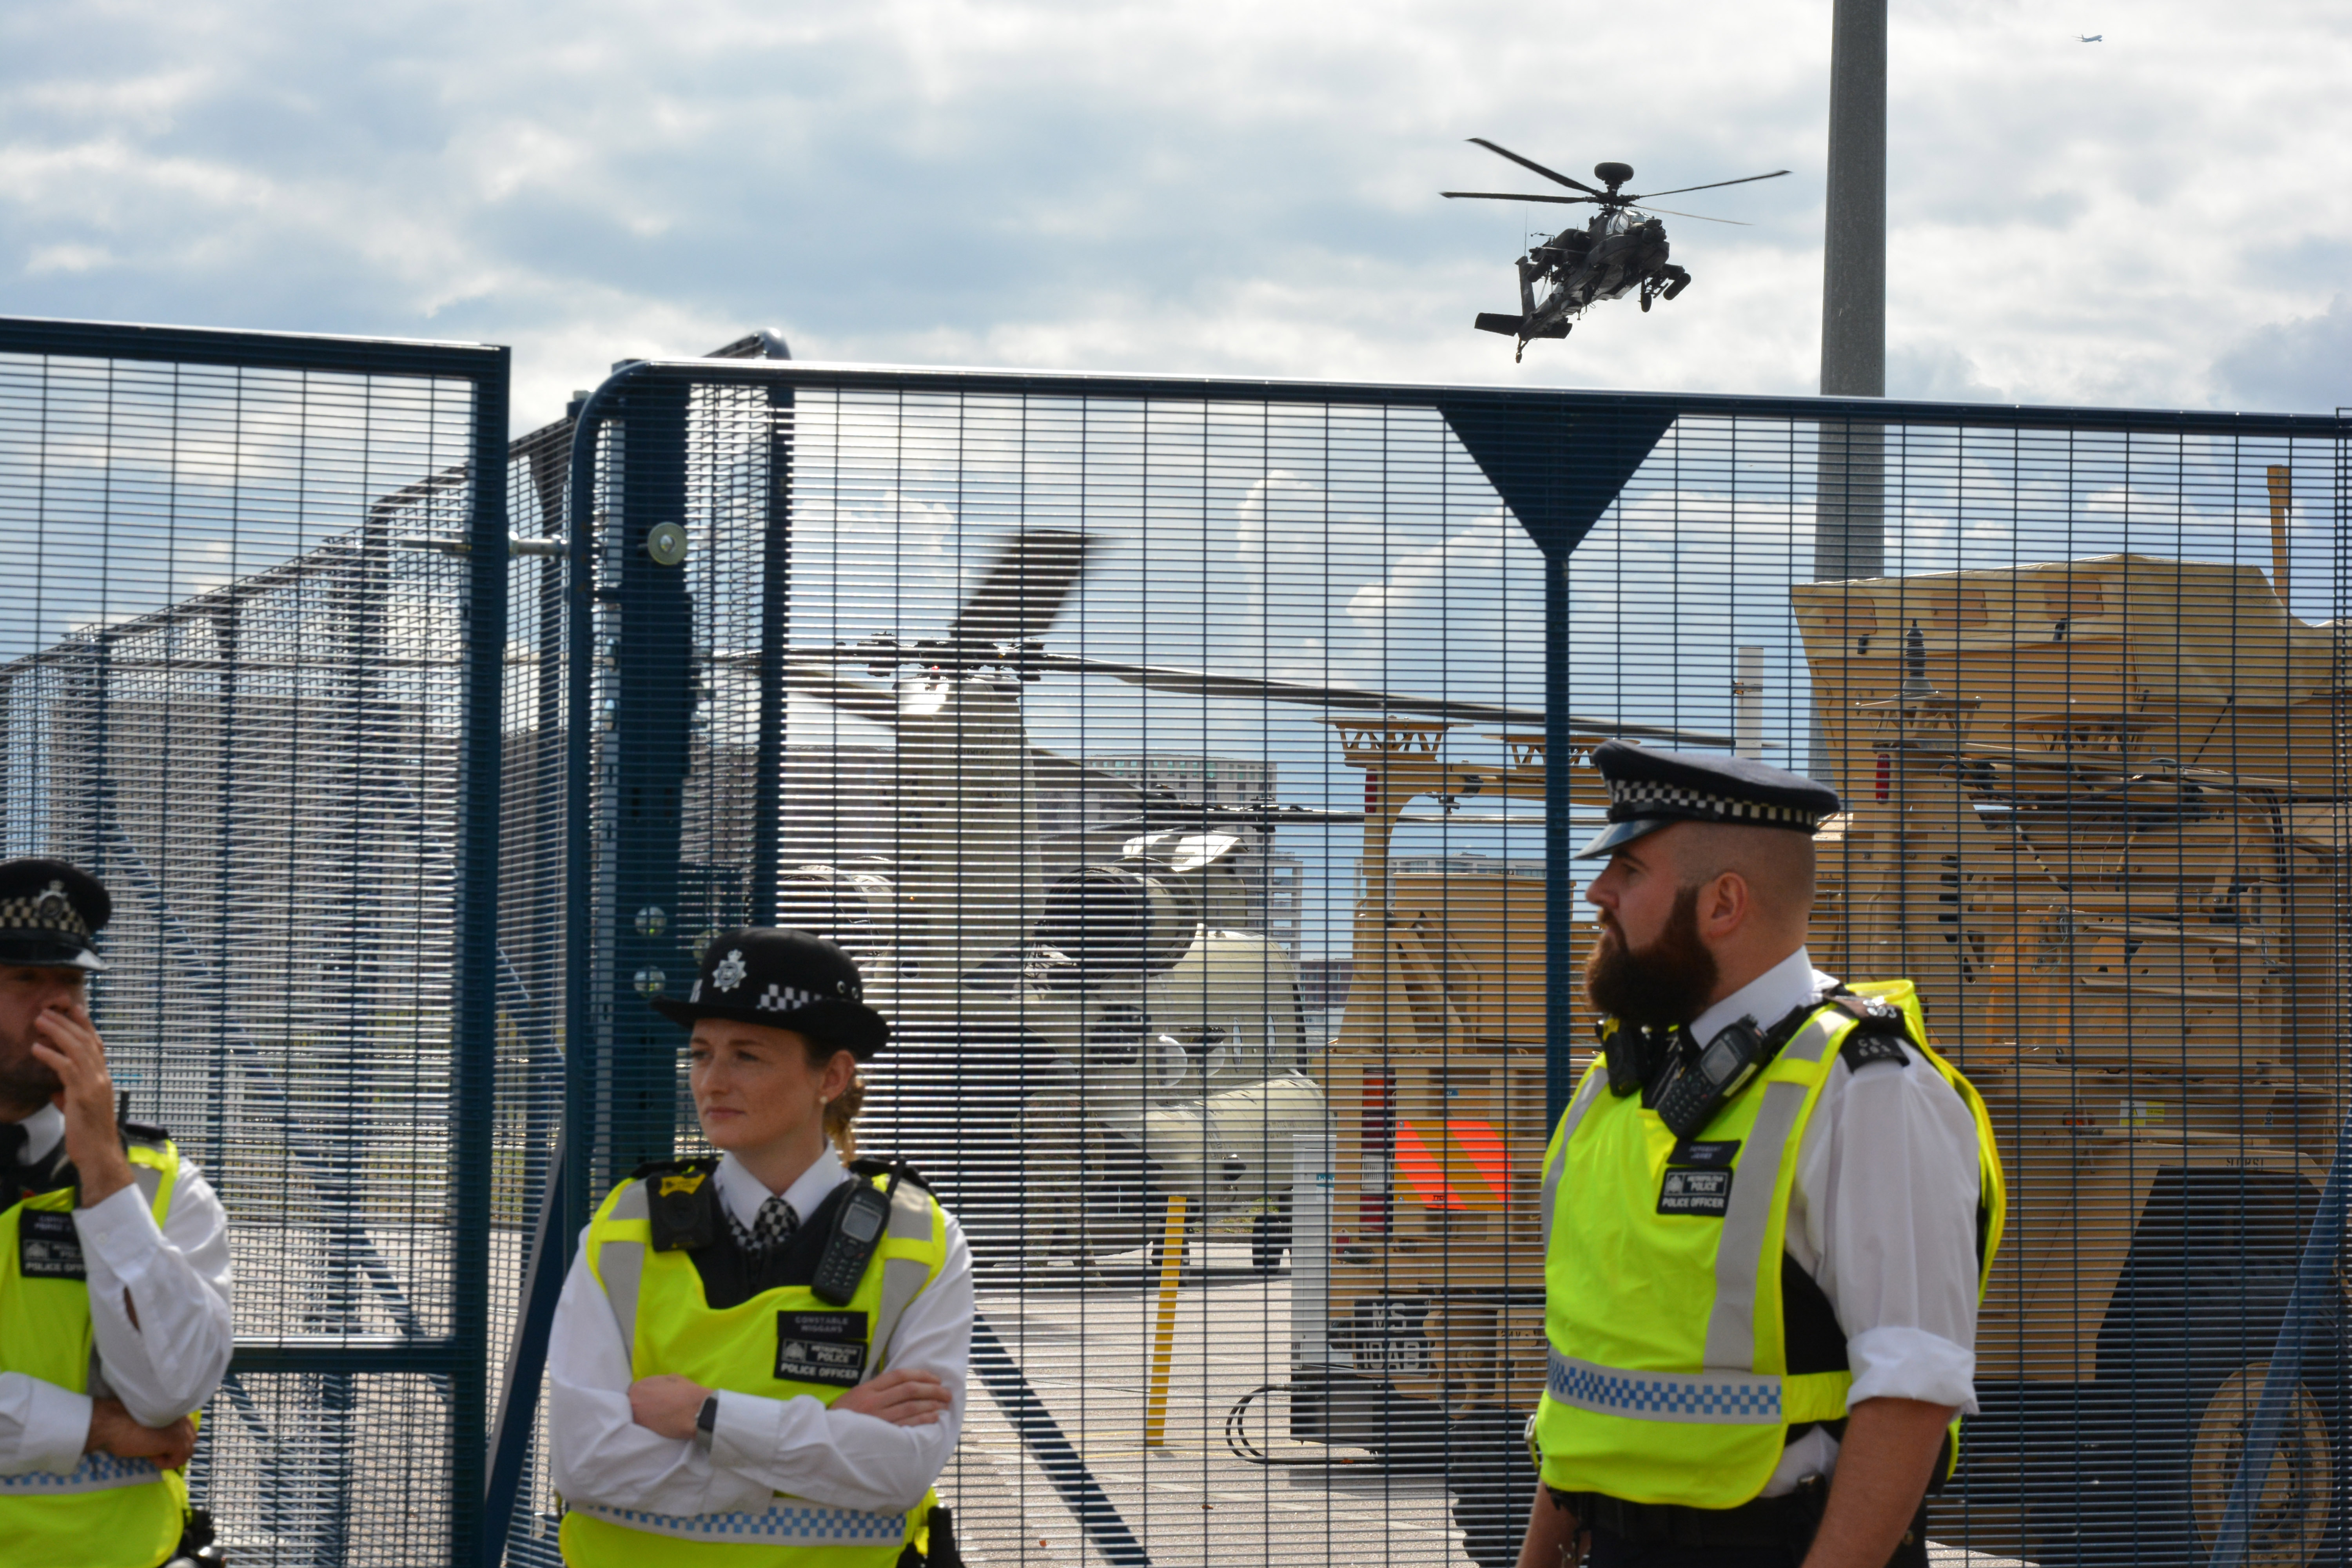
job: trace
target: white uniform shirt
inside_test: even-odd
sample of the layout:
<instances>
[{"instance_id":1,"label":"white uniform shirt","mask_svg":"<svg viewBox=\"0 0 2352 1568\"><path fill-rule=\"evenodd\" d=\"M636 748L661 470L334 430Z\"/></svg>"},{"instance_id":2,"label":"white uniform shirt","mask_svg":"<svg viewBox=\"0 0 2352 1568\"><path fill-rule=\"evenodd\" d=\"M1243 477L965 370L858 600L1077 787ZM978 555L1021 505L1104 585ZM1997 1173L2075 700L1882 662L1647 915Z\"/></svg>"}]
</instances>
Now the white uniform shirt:
<instances>
[{"instance_id":1,"label":"white uniform shirt","mask_svg":"<svg viewBox=\"0 0 2352 1568\"><path fill-rule=\"evenodd\" d=\"M1975 1222L1979 1193L1979 1148L1973 1116L1958 1092L1906 1045L1907 1064L1876 1061L1857 1071L1837 1058L1800 1145L1785 1242L1786 1252L1821 1286L1845 1333L1853 1381L1848 1406L1874 1397L1900 1397L1977 1411L1972 1384L1978 1288ZM1836 980L1814 969L1802 948L1695 1019L1690 1033L1702 1044L1744 1016L1767 1030L1795 1008L1822 998ZM1762 1495L1786 1494L1804 1475L1832 1472L1840 1445L1817 1426L1789 1446Z\"/></svg>"},{"instance_id":2,"label":"white uniform shirt","mask_svg":"<svg viewBox=\"0 0 2352 1568\"><path fill-rule=\"evenodd\" d=\"M202 1407L226 1373L233 1348L231 1266L225 1213L194 1162L183 1153L166 1223L160 1229L136 1184L72 1215L85 1261L98 1368L91 1394L79 1394L22 1373L0 1373L0 1474L72 1471L79 1465L88 1438L94 1396L111 1394L142 1425L161 1427ZM63 1140L66 1118L56 1106L47 1106L20 1123L27 1137L21 1157L27 1165L42 1163Z\"/></svg>"},{"instance_id":3,"label":"white uniform shirt","mask_svg":"<svg viewBox=\"0 0 2352 1568\"><path fill-rule=\"evenodd\" d=\"M813 1394L777 1398L722 1392L709 1452L693 1440L667 1438L632 1421L629 1401L631 1358L608 1300L588 1267L585 1238L565 1281L551 1335L548 1374L552 1478L557 1490L569 1500L678 1515L764 1510L778 1491L840 1507L896 1513L914 1507L945 1468L960 1436L975 1303L970 1250L955 1218L947 1216L947 1254L941 1271L906 1310L887 1347L886 1368L928 1371L946 1384L953 1403L933 1426L906 1426L824 1405ZM729 1153L721 1156L715 1182L722 1204L749 1228L772 1192ZM849 1173L829 1148L782 1195L804 1223Z\"/></svg>"}]
</instances>

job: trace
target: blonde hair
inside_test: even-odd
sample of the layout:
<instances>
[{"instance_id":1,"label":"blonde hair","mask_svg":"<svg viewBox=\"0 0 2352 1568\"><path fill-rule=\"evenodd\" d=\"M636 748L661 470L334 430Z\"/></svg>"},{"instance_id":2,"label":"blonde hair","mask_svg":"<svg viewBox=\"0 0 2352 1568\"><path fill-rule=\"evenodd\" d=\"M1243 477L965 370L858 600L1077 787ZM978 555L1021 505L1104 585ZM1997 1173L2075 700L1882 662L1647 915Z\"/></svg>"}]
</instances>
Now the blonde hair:
<instances>
[{"instance_id":1,"label":"blonde hair","mask_svg":"<svg viewBox=\"0 0 2352 1568\"><path fill-rule=\"evenodd\" d=\"M857 1148L854 1123L863 1108L866 1089L863 1075L855 1073L845 1091L826 1103L824 1109L824 1131L845 1163L856 1159Z\"/></svg>"}]
</instances>

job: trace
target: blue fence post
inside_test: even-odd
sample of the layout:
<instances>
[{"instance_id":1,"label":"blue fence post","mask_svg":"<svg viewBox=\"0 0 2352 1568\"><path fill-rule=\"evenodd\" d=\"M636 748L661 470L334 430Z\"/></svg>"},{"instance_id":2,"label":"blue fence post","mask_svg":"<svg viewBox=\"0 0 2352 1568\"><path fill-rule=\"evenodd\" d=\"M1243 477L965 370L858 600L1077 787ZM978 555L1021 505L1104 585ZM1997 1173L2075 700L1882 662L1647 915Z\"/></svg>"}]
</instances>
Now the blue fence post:
<instances>
[{"instance_id":1,"label":"blue fence post","mask_svg":"<svg viewBox=\"0 0 2352 1568\"><path fill-rule=\"evenodd\" d=\"M503 746L502 700L508 624L508 432L510 351L502 347L475 382L466 585L460 633L461 729L456 855L452 1099L455 1127L454 1205L452 1426L452 1561L472 1562L486 1525L482 1516L489 1346L489 1239L492 1200L499 979L499 839Z\"/></svg>"},{"instance_id":2,"label":"blue fence post","mask_svg":"<svg viewBox=\"0 0 2352 1568\"><path fill-rule=\"evenodd\" d=\"M2254 1506L2266 1484L2289 1405L2300 1384L2304 1354L2311 1334L2336 1293L2336 1270L2344 1238L2347 1203L2352 1200L2352 1117L2347 1119L2339 1132L2334 1154L2264 1377L2262 1394L2245 1436L2242 1462L2232 1484L2210 1568L2239 1568L2244 1561Z\"/></svg>"}]
</instances>

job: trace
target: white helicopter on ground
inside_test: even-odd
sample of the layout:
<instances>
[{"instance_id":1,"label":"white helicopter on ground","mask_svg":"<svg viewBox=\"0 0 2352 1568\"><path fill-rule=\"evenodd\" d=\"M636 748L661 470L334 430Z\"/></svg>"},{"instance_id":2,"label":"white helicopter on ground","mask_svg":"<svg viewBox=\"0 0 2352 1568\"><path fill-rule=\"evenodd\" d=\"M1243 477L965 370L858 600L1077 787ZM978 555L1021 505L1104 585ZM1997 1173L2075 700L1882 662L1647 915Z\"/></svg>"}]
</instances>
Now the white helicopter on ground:
<instances>
[{"instance_id":1,"label":"white helicopter on ground","mask_svg":"<svg viewBox=\"0 0 2352 1568\"><path fill-rule=\"evenodd\" d=\"M878 1067L864 1126L873 1140L930 1171L985 1257L1084 1256L1134 1247L1143 1240L1159 1196L1181 1193L1201 1222L1255 1215L1260 1262L1278 1255L1293 1136L1322 1129L1324 1096L1302 1068L1306 1047L1295 960L1252 921L1250 816L1163 797L1028 742L1020 691L1044 660L1038 644L1083 574L1094 541L1073 531L1027 531L1009 542L940 640L904 645L887 640L790 654L788 685L893 731L887 788L876 798L819 797L785 819L777 920L833 934L860 958L870 1000L895 1021L894 1048ZM1066 806L1076 794L1077 831L1050 837L1040 828L1041 802ZM888 688L842 675L851 661L896 678ZM880 840L881 854L842 856L827 847Z\"/></svg>"},{"instance_id":2,"label":"white helicopter on ground","mask_svg":"<svg viewBox=\"0 0 2352 1568\"><path fill-rule=\"evenodd\" d=\"M1270 1268L1286 1247L1294 1138L1326 1131L1326 1098L1313 1078L1296 960L1262 928L1264 850L1277 826L1365 823L1366 813L1184 801L1031 744L1023 721L1022 688L1047 672L1096 675L1186 697L1305 704L1329 717L1442 719L1523 732L1543 728L1541 710L1052 653L1042 645L1100 543L1076 531L1030 530L1011 536L939 639L881 639L788 652L787 687L890 731L876 784L789 789L776 919L834 936L860 958L870 1000L894 1020L894 1048L878 1063L864 1127L872 1141L924 1168L986 1259L1088 1258L1144 1244L1167 1196L1185 1196L1191 1224L1252 1218L1256 1262ZM1576 720L1581 732L1711 742L1658 727ZM1050 802L1075 830L1045 832L1040 808Z\"/></svg>"}]
</instances>

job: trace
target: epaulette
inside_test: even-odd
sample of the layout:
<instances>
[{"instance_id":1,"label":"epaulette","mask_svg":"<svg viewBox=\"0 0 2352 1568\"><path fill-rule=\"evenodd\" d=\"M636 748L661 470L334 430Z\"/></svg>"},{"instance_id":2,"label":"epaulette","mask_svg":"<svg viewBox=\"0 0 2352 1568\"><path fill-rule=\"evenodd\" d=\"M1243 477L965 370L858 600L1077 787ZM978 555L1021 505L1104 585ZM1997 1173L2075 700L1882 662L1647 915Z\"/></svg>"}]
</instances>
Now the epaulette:
<instances>
[{"instance_id":1,"label":"epaulette","mask_svg":"<svg viewBox=\"0 0 2352 1568\"><path fill-rule=\"evenodd\" d=\"M647 1161L636 1167L630 1174L630 1180L644 1180L655 1175L699 1170L707 1174L715 1172L719 1162L717 1156L689 1156Z\"/></svg>"},{"instance_id":2,"label":"epaulette","mask_svg":"<svg viewBox=\"0 0 2352 1568\"><path fill-rule=\"evenodd\" d=\"M1826 1000L1855 1020L1855 1027L1847 1032L1839 1051L1851 1071L1883 1060L1908 1066L1909 1057L1903 1046L1912 1041L1908 1018L1900 1007L1882 1000L1840 992Z\"/></svg>"},{"instance_id":3,"label":"epaulette","mask_svg":"<svg viewBox=\"0 0 2352 1568\"><path fill-rule=\"evenodd\" d=\"M861 1156L849 1163L849 1170L855 1174L870 1179L898 1172L903 1181L921 1188L928 1192L931 1190L929 1184L919 1170L900 1159L872 1156Z\"/></svg>"},{"instance_id":4,"label":"epaulette","mask_svg":"<svg viewBox=\"0 0 2352 1568\"><path fill-rule=\"evenodd\" d=\"M144 1142L156 1143L168 1142L171 1138L169 1131L158 1124L124 1119L119 1121L120 1130L128 1136Z\"/></svg>"}]
</instances>

